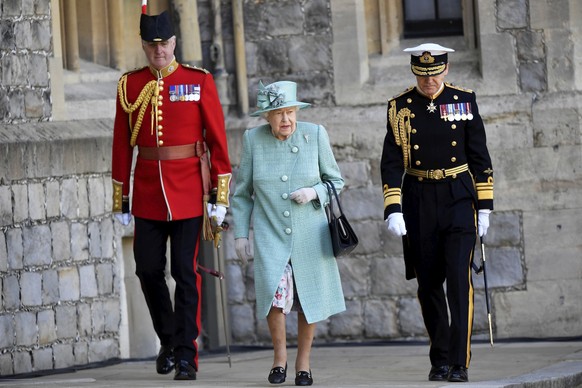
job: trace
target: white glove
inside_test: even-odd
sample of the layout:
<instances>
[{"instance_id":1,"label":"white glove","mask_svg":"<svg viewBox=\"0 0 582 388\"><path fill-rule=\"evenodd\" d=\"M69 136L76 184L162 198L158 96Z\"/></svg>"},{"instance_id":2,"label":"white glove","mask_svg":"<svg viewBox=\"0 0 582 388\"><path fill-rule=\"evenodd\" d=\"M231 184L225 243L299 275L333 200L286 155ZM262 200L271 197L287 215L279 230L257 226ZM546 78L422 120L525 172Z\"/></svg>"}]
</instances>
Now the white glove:
<instances>
[{"instance_id":1,"label":"white glove","mask_svg":"<svg viewBox=\"0 0 582 388\"><path fill-rule=\"evenodd\" d=\"M403 216L403 213L399 212L394 212L396 213L391 213L385 221L387 226L389 233L396 237L400 237L407 234L407 232Z\"/></svg>"},{"instance_id":2,"label":"white glove","mask_svg":"<svg viewBox=\"0 0 582 388\"><path fill-rule=\"evenodd\" d=\"M489 227L489 215L491 211L490 209L480 209L478 212L478 233L479 237L484 237L487 233L487 231Z\"/></svg>"},{"instance_id":3,"label":"white glove","mask_svg":"<svg viewBox=\"0 0 582 388\"><path fill-rule=\"evenodd\" d=\"M209 218L217 224L218 226L222 224L224 220L226 215L227 209L224 205L219 205L207 204L207 209Z\"/></svg>"},{"instance_id":4,"label":"white glove","mask_svg":"<svg viewBox=\"0 0 582 388\"><path fill-rule=\"evenodd\" d=\"M252 257L250 251L250 246L248 238L239 238L235 240L235 248L237 256L243 263L244 264L246 264L251 257Z\"/></svg>"},{"instance_id":5,"label":"white glove","mask_svg":"<svg viewBox=\"0 0 582 388\"><path fill-rule=\"evenodd\" d=\"M309 202L317 198L317 192L311 187L304 187L306 188L302 188L295 191L290 194L290 199L294 200L296 203L300 204L304 204Z\"/></svg>"},{"instance_id":6,"label":"white glove","mask_svg":"<svg viewBox=\"0 0 582 388\"><path fill-rule=\"evenodd\" d=\"M115 218L123 225L126 226L130 223L131 219L131 214L129 213L114 213Z\"/></svg>"}]
</instances>

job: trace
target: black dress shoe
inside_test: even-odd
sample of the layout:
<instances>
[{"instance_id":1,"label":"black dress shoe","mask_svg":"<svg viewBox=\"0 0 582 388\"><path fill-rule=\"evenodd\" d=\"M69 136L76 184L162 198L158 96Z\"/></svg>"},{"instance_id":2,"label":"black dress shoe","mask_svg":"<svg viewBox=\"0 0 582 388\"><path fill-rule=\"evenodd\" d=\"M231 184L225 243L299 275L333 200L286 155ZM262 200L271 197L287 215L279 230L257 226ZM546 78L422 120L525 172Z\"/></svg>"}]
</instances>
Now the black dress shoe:
<instances>
[{"instance_id":1,"label":"black dress shoe","mask_svg":"<svg viewBox=\"0 0 582 388\"><path fill-rule=\"evenodd\" d=\"M467 370L464 366L460 366L456 365L458 366L452 366L450 369L447 380L450 382L467 382L468 380L468 375Z\"/></svg>"},{"instance_id":2,"label":"black dress shoe","mask_svg":"<svg viewBox=\"0 0 582 388\"><path fill-rule=\"evenodd\" d=\"M272 384L280 384L286 381L286 373L287 365L286 363L285 368L279 366L277 367L272 368L270 372L268 377L268 381Z\"/></svg>"},{"instance_id":3,"label":"black dress shoe","mask_svg":"<svg viewBox=\"0 0 582 388\"><path fill-rule=\"evenodd\" d=\"M172 348L168 346L162 345L156 359L156 370L158 374L167 374L171 372L174 368L174 357Z\"/></svg>"},{"instance_id":4,"label":"black dress shoe","mask_svg":"<svg viewBox=\"0 0 582 388\"><path fill-rule=\"evenodd\" d=\"M196 371L194 367L189 363L185 360L179 360L176 364L175 369L175 373L174 380L196 380Z\"/></svg>"},{"instance_id":5,"label":"black dress shoe","mask_svg":"<svg viewBox=\"0 0 582 388\"><path fill-rule=\"evenodd\" d=\"M428 376L429 381L446 381L448 377L449 370L449 366L432 366Z\"/></svg>"},{"instance_id":6,"label":"black dress shoe","mask_svg":"<svg viewBox=\"0 0 582 388\"><path fill-rule=\"evenodd\" d=\"M309 386L313 384L313 380L311 370L309 372L305 371L301 371L297 372L295 379L295 385L298 386Z\"/></svg>"}]
</instances>

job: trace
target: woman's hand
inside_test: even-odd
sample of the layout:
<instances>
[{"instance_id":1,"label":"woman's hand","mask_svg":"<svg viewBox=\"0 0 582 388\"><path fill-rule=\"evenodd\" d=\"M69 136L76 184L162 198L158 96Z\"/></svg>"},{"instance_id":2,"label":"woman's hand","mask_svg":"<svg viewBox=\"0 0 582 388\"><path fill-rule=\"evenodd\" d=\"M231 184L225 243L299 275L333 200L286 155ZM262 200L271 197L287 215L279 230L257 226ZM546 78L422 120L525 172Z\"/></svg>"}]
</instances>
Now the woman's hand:
<instances>
[{"instance_id":1,"label":"woman's hand","mask_svg":"<svg viewBox=\"0 0 582 388\"><path fill-rule=\"evenodd\" d=\"M317 198L317 193L314 189L310 187L305 187L307 188L302 188L295 191L290 194L290 198L299 204L304 204L309 202Z\"/></svg>"},{"instance_id":2,"label":"woman's hand","mask_svg":"<svg viewBox=\"0 0 582 388\"><path fill-rule=\"evenodd\" d=\"M250 246L248 238L237 238L239 239L235 239L235 250L238 258L245 264L252 258L250 250Z\"/></svg>"}]
</instances>

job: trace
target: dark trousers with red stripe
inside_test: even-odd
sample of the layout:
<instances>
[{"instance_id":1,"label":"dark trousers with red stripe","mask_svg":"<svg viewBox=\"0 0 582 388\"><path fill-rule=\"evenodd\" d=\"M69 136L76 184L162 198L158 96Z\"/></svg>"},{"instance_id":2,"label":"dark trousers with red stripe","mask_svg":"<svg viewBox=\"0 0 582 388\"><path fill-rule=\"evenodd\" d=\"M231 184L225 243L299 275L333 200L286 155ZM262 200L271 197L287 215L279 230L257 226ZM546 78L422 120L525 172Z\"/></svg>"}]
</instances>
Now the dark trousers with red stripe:
<instances>
[{"instance_id":1,"label":"dark trousers with red stripe","mask_svg":"<svg viewBox=\"0 0 582 388\"><path fill-rule=\"evenodd\" d=\"M156 221L135 217L134 254L136 265L136 274L140 281L142 290L152 319L154 328L162 345L173 346L176 360L186 360L198 370L198 352L196 340L200 332L201 290L201 276L197 270L197 258L202 217L173 221ZM168 287L165 278L167 241L170 240L170 262L171 274L176 283L174 298L176 306L172 306Z\"/></svg>"},{"instance_id":2,"label":"dark trousers with red stripe","mask_svg":"<svg viewBox=\"0 0 582 388\"><path fill-rule=\"evenodd\" d=\"M468 367L471 355L470 347L473 318L473 291L471 267L476 239L476 212L474 208L474 190L470 178L467 174L459 179L442 182L420 182L414 177L406 176L403 188L403 212L408 234L408 240L418 284L418 296L424 321L430 340L430 358L432 366L457 365ZM443 286L446 280L446 294Z\"/></svg>"}]
</instances>

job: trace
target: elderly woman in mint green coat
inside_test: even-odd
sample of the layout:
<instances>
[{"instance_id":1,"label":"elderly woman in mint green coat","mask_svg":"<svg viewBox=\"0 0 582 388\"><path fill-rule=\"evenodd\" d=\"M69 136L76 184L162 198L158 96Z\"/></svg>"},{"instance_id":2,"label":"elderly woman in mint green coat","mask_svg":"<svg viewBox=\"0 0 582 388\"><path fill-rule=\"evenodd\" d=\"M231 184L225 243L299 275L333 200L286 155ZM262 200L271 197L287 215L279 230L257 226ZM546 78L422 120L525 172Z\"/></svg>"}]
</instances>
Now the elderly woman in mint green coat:
<instances>
[{"instance_id":1,"label":"elderly woman in mint green coat","mask_svg":"<svg viewBox=\"0 0 582 388\"><path fill-rule=\"evenodd\" d=\"M285 381L287 364L285 316L292 308L298 311L298 351L295 366L295 385L311 385L313 381L310 368L310 354L316 323L345 310L345 305L338 268L333 254L327 220L324 207L330 200L323 180L332 181L338 191L342 189L344 182L331 148L327 132L323 126L296 120L296 111L310 105L296 100L296 83L281 80L267 86L259 85L258 109L252 116L262 115L269 123L244 131L240 166L236 178L236 189L232 199L236 252L243 263L250 259L249 232L252 220L254 242L254 261L257 316L267 318L274 347L274 363L268 381L276 385Z\"/></svg>"}]
</instances>

